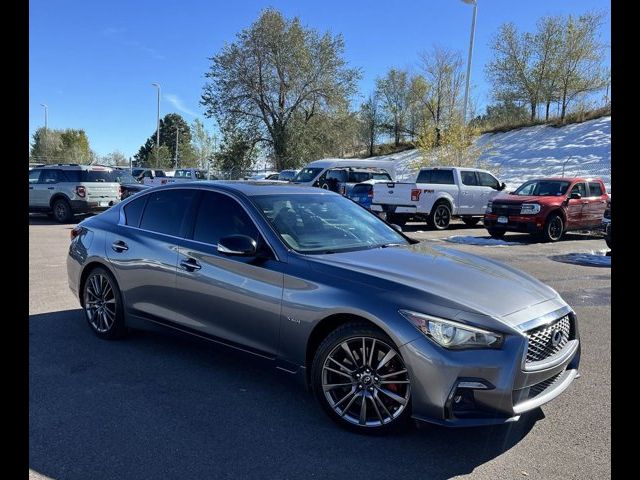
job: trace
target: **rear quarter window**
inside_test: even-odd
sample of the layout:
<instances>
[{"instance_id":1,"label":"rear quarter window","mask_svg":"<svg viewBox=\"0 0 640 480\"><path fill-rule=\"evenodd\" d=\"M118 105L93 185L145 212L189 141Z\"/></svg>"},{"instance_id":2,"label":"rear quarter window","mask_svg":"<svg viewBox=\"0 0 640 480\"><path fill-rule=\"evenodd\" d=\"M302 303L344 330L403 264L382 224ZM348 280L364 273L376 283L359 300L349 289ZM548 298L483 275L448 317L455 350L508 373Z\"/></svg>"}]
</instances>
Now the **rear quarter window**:
<instances>
[{"instance_id":1,"label":"rear quarter window","mask_svg":"<svg viewBox=\"0 0 640 480\"><path fill-rule=\"evenodd\" d=\"M144 196L130 202L123 207L125 217L125 221L126 225L137 227L139 226L143 210L148 196Z\"/></svg>"}]
</instances>

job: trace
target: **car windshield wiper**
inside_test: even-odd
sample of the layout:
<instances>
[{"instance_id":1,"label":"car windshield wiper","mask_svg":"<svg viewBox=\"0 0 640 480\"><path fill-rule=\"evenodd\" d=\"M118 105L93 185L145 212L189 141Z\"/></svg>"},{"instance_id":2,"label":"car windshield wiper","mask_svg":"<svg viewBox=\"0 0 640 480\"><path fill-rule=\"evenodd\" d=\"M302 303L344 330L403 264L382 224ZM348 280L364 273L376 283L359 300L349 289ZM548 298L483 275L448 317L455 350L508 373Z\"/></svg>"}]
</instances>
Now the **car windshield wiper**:
<instances>
[{"instance_id":1,"label":"car windshield wiper","mask_svg":"<svg viewBox=\"0 0 640 480\"><path fill-rule=\"evenodd\" d=\"M382 244L378 246L381 248L385 248L392 247L401 246L404 244L400 243L385 243L387 244Z\"/></svg>"}]
</instances>

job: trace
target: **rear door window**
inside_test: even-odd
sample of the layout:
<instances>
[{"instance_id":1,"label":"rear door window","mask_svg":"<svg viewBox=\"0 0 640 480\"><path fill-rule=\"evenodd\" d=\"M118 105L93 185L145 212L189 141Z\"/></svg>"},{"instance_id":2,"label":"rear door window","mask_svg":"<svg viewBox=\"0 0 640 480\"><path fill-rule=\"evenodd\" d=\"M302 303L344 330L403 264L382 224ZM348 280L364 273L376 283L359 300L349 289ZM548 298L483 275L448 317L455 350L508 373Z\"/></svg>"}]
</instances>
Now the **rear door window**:
<instances>
[{"instance_id":1,"label":"rear door window","mask_svg":"<svg viewBox=\"0 0 640 480\"><path fill-rule=\"evenodd\" d=\"M183 224L188 209L197 191L194 189L171 189L150 194L143 212L140 224L140 228L159 233L175 236L182 236Z\"/></svg>"},{"instance_id":2,"label":"rear door window","mask_svg":"<svg viewBox=\"0 0 640 480\"><path fill-rule=\"evenodd\" d=\"M234 199L226 195L215 192L207 191L202 195L194 227L193 240L212 245L217 245L220 239L227 236L237 234L246 235L258 241L258 230L251 219L239 203Z\"/></svg>"},{"instance_id":3,"label":"rear door window","mask_svg":"<svg viewBox=\"0 0 640 480\"><path fill-rule=\"evenodd\" d=\"M589 186L590 194L591 197L598 197L603 195L602 187L601 187L600 183L596 182L589 182Z\"/></svg>"},{"instance_id":4,"label":"rear door window","mask_svg":"<svg viewBox=\"0 0 640 480\"><path fill-rule=\"evenodd\" d=\"M38 183L39 178L41 174L42 170L31 170L29 173L29 184L33 184Z\"/></svg>"},{"instance_id":5,"label":"rear door window","mask_svg":"<svg viewBox=\"0 0 640 480\"><path fill-rule=\"evenodd\" d=\"M478 184L476 173L473 171L462 171L460 172L461 176L461 180L464 185L471 186L477 186Z\"/></svg>"}]
</instances>

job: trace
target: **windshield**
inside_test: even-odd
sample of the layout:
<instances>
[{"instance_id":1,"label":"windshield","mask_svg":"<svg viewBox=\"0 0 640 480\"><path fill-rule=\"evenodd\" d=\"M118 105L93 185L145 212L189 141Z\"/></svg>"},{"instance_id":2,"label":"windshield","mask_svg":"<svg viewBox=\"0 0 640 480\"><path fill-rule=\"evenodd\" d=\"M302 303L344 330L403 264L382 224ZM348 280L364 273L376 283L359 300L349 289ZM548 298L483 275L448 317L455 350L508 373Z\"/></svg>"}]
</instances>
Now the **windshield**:
<instances>
[{"instance_id":1,"label":"windshield","mask_svg":"<svg viewBox=\"0 0 640 480\"><path fill-rule=\"evenodd\" d=\"M116 170L118 171L114 171L114 172L116 176L116 181L123 184L131 184L138 183L138 181L128 172L120 170Z\"/></svg>"},{"instance_id":2,"label":"windshield","mask_svg":"<svg viewBox=\"0 0 640 480\"><path fill-rule=\"evenodd\" d=\"M320 168L304 168L297 174L293 180L295 182L310 182L324 169Z\"/></svg>"},{"instance_id":3,"label":"windshield","mask_svg":"<svg viewBox=\"0 0 640 480\"><path fill-rule=\"evenodd\" d=\"M132 171L132 175L136 177L143 173L144 171L144 169L142 168L134 168Z\"/></svg>"},{"instance_id":4,"label":"windshield","mask_svg":"<svg viewBox=\"0 0 640 480\"><path fill-rule=\"evenodd\" d=\"M338 195L314 194L296 194L292 195L276 195L254 196L253 200L288 246L301 253L334 253L340 251L374 248L394 244L405 245L409 243L404 237L373 214L362 208L350 200Z\"/></svg>"},{"instance_id":5,"label":"windshield","mask_svg":"<svg viewBox=\"0 0 640 480\"><path fill-rule=\"evenodd\" d=\"M569 186L570 182L557 180L536 180L523 183L514 193L514 195L527 196L561 196L565 194Z\"/></svg>"},{"instance_id":6,"label":"windshield","mask_svg":"<svg viewBox=\"0 0 640 480\"><path fill-rule=\"evenodd\" d=\"M281 180L289 180L293 179L296 175L296 173L295 171L291 171L285 170L281 172L280 173L278 178Z\"/></svg>"}]
</instances>

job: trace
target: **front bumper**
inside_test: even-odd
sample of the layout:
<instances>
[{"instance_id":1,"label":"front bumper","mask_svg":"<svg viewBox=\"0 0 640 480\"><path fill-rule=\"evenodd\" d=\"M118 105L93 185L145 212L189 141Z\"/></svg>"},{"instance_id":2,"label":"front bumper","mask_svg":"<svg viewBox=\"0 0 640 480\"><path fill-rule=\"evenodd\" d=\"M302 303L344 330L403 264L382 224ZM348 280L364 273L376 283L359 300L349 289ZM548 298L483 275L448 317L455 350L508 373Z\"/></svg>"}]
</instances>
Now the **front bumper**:
<instances>
[{"instance_id":1,"label":"front bumper","mask_svg":"<svg viewBox=\"0 0 640 480\"><path fill-rule=\"evenodd\" d=\"M494 214L485 214L483 221L484 226L493 230L500 230L517 232L530 233L534 234L542 231L544 227L544 219L535 215L512 215L508 216L508 223L498 223L498 215Z\"/></svg>"},{"instance_id":2,"label":"front bumper","mask_svg":"<svg viewBox=\"0 0 640 480\"><path fill-rule=\"evenodd\" d=\"M412 414L416 420L448 426L479 426L505 423L515 421L524 413L532 410L552 400L565 391L577 376L580 358L580 345L575 315L572 311L574 338L557 354L533 367L523 362L529 345L525 335L507 335L501 349L449 350L440 347L424 336L402 346L400 350L409 371L412 385Z\"/></svg>"}]
</instances>

